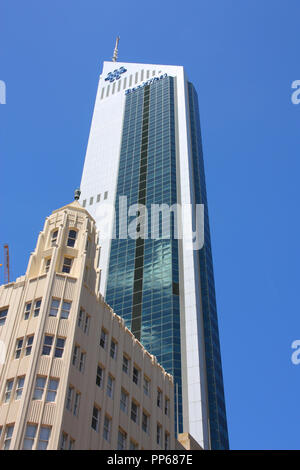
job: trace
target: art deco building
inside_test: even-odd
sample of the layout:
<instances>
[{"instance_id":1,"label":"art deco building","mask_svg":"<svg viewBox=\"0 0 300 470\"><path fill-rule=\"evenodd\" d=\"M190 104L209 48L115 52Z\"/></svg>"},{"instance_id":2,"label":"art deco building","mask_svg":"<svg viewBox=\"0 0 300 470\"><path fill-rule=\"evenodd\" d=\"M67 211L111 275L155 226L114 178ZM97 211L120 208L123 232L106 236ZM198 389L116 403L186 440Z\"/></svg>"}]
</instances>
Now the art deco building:
<instances>
[{"instance_id":1,"label":"art deco building","mask_svg":"<svg viewBox=\"0 0 300 470\"><path fill-rule=\"evenodd\" d=\"M206 449L227 449L229 445L225 404L209 223L197 93L182 67L178 66L117 62L104 62L100 78L81 182L81 200L95 219L101 235L101 279L99 289L109 304L146 348L174 378L176 395L175 420L180 432L186 430ZM169 237L157 236L165 219L163 207L169 208L177 203L181 208L188 208L187 219L177 221L188 236L197 231L197 206L204 205L204 244L194 244L192 249L188 240L174 236L175 220ZM129 235L128 227L139 206L146 207L148 216L154 204L162 207L160 222L155 222L143 214L140 225L142 235L135 239ZM124 222L124 213L129 215L128 223Z\"/></svg>"},{"instance_id":2,"label":"art deco building","mask_svg":"<svg viewBox=\"0 0 300 470\"><path fill-rule=\"evenodd\" d=\"M124 322L104 301L99 291L100 273L98 266L100 251L98 244L95 222L86 210L76 201L55 211L46 219L43 231L39 235L35 251L31 255L26 274L10 284L0 286L0 339L2 364L0 364L0 449L175 449L174 424L174 391L173 380L125 326ZM185 435L181 437L187 448L194 441Z\"/></svg>"}]
</instances>

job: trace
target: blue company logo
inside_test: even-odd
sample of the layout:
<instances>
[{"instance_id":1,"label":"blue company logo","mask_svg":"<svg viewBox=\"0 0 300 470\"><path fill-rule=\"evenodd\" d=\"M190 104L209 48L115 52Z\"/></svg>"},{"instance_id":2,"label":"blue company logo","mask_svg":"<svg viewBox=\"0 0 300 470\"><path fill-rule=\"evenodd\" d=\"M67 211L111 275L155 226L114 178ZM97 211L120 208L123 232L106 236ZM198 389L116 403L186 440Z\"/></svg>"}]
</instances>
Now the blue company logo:
<instances>
[{"instance_id":1,"label":"blue company logo","mask_svg":"<svg viewBox=\"0 0 300 470\"><path fill-rule=\"evenodd\" d=\"M167 77L167 72L159 77L155 77L145 82L144 82L140 85L131 89L124 90L126 95L131 93L137 90L153 83Z\"/></svg>"},{"instance_id":2,"label":"blue company logo","mask_svg":"<svg viewBox=\"0 0 300 470\"><path fill-rule=\"evenodd\" d=\"M114 80L116 80L120 79L121 74L125 73L128 70L124 67L120 67L120 68L113 71L114 72L109 72L106 78L105 77L105 81L114 82Z\"/></svg>"}]
</instances>

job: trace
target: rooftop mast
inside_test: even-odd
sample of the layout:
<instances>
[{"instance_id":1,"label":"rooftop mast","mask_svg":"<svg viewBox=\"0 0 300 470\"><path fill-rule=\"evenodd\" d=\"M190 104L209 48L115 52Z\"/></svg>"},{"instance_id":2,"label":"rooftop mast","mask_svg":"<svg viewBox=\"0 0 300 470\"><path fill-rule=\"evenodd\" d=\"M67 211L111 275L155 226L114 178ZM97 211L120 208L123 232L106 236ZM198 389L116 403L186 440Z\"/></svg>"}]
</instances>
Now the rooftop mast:
<instances>
[{"instance_id":1,"label":"rooftop mast","mask_svg":"<svg viewBox=\"0 0 300 470\"><path fill-rule=\"evenodd\" d=\"M118 54L118 46L120 38L121 37L117 36L116 41L116 42L113 55L112 60L114 62L118 61L117 60Z\"/></svg>"}]
</instances>

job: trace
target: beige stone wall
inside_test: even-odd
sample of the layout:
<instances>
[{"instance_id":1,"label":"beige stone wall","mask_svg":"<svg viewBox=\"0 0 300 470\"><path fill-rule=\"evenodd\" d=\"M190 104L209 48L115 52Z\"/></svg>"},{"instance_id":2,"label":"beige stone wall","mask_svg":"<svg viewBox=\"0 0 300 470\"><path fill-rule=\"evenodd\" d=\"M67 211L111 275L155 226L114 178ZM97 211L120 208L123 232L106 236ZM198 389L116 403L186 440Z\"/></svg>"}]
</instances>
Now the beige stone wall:
<instances>
[{"instance_id":1,"label":"beige stone wall","mask_svg":"<svg viewBox=\"0 0 300 470\"><path fill-rule=\"evenodd\" d=\"M0 312L8 306L8 313L4 324L0 325L0 339L6 346L6 360L0 367L0 448L22 449L27 423L37 426L32 448L42 444L45 428L51 429L47 449L58 449L62 444L62 433L65 437L64 447L78 449L117 449L120 429L126 437L125 448L129 449L132 441L140 449L161 449L165 447L165 436L168 435L168 448L175 449L174 426L174 390L172 378L141 345L124 325L122 321L97 293L101 272L97 269L100 251L95 224L86 210L75 202L55 212L46 219L44 229L39 235L35 252L31 255L26 274L14 283L0 287ZM50 379L59 381L55 402L46 402L47 389ZM37 376L46 381L43 397L33 400ZM45 335L52 337L53 343L50 355L42 355ZM55 357L55 347L57 339L64 340L63 357ZM99 410L98 430L92 429L93 406ZM97 365L104 369L102 388L96 384ZM131 419L131 404L133 400L139 409L137 423ZM125 411L120 408L121 390L127 393L127 407ZM72 260L70 273L62 273L65 257ZM70 229L76 232L75 246L67 246ZM66 409L69 387L74 388L71 409ZM59 305L56 316L49 315L53 298ZM63 318L62 311L63 301L71 305L67 318ZM144 393L144 376L150 380L150 396ZM104 418L110 419L109 440L104 432ZM18 380L24 378L22 394L16 399ZM8 380L13 380L10 399L5 402ZM107 393L109 377L113 379L114 385L112 398ZM16 358L16 346L19 339L23 339L20 357ZM142 427L143 412L148 416L148 428L145 432ZM106 332L106 343L104 348L100 345L101 329ZM139 384L133 382L133 366L139 371ZM123 354L129 361L128 373L123 371ZM80 396L78 411L74 416L75 394ZM111 358L111 340L116 344L116 356ZM161 442L157 444L157 425L161 426ZM73 366L74 346L78 347L77 361ZM40 301L39 314L35 316L35 301ZM83 311L83 323L79 324L79 311ZM161 404L157 405L158 388L161 393ZM33 342L29 347L26 342L33 335ZM88 327L85 332L85 319L88 314ZM84 356L84 369L80 371L80 365ZM13 434L9 436L9 429L14 424ZM26 312L26 306L31 302L31 309ZM169 403L167 413L165 409L166 399ZM30 354L25 354L30 346Z\"/></svg>"}]
</instances>

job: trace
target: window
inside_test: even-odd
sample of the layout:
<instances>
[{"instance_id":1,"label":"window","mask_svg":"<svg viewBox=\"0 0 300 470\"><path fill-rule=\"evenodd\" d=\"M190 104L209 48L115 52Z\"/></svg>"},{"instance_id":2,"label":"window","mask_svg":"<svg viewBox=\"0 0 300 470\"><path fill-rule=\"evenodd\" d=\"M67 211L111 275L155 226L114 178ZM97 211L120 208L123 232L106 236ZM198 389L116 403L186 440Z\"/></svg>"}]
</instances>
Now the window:
<instances>
[{"instance_id":1,"label":"window","mask_svg":"<svg viewBox=\"0 0 300 470\"><path fill-rule=\"evenodd\" d=\"M4 308L6 309L1 309L0 312L0 326L3 326L5 324L8 311L8 308Z\"/></svg>"},{"instance_id":2,"label":"window","mask_svg":"<svg viewBox=\"0 0 300 470\"><path fill-rule=\"evenodd\" d=\"M37 300L36 299L34 306L34 312L33 316L35 317L39 316L41 304L41 299Z\"/></svg>"},{"instance_id":3,"label":"window","mask_svg":"<svg viewBox=\"0 0 300 470\"><path fill-rule=\"evenodd\" d=\"M99 428L100 414L100 409L96 406L94 404L93 411L91 427L97 432L99 432Z\"/></svg>"},{"instance_id":4,"label":"window","mask_svg":"<svg viewBox=\"0 0 300 470\"><path fill-rule=\"evenodd\" d=\"M87 334L89 333L90 317L87 313L86 316L84 326L84 333Z\"/></svg>"},{"instance_id":5,"label":"window","mask_svg":"<svg viewBox=\"0 0 300 470\"><path fill-rule=\"evenodd\" d=\"M105 201L108 197L108 191L104 192L104 199Z\"/></svg>"},{"instance_id":6,"label":"window","mask_svg":"<svg viewBox=\"0 0 300 470\"><path fill-rule=\"evenodd\" d=\"M79 354L79 350L80 350L79 346L75 345L74 347L73 354L72 363L76 368L78 359Z\"/></svg>"},{"instance_id":7,"label":"window","mask_svg":"<svg viewBox=\"0 0 300 470\"><path fill-rule=\"evenodd\" d=\"M50 378L48 384L47 392L46 397L46 402L55 402L56 398L57 391L59 382L59 379L56 379Z\"/></svg>"},{"instance_id":8,"label":"window","mask_svg":"<svg viewBox=\"0 0 300 470\"><path fill-rule=\"evenodd\" d=\"M47 258L46 260L45 258L45 272L48 273L50 268L51 262L51 258Z\"/></svg>"},{"instance_id":9,"label":"window","mask_svg":"<svg viewBox=\"0 0 300 470\"><path fill-rule=\"evenodd\" d=\"M57 317L58 312L60 303L60 300L56 299L52 299L50 310L49 316Z\"/></svg>"},{"instance_id":10,"label":"window","mask_svg":"<svg viewBox=\"0 0 300 470\"><path fill-rule=\"evenodd\" d=\"M80 393L78 392L76 392L75 397L73 412L74 416L78 416L79 412L80 398Z\"/></svg>"},{"instance_id":11,"label":"window","mask_svg":"<svg viewBox=\"0 0 300 470\"><path fill-rule=\"evenodd\" d=\"M133 370L133 382L137 385L139 385L139 371L140 373L139 369L137 369L134 365Z\"/></svg>"},{"instance_id":12,"label":"window","mask_svg":"<svg viewBox=\"0 0 300 470\"><path fill-rule=\"evenodd\" d=\"M42 355L50 355L53 342L53 336L47 335L45 335L44 343L42 351Z\"/></svg>"},{"instance_id":13,"label":"window","mask_svg":"<svg viewBox=\"0 0 300 470\"><path fill-rule=\"evenodd\" d=\"M130 447L129 445L130 450L138 450L138 445L135 441L131 440L130 441Z\"/></svg>"},{"instance_id":14,"label":"window","mask_svg":"<svg viewBox=\"0 0 300 470\"><path fill-rule=\"evenodd\" d=\"M81 308L80 307L78 318L78 327L82 328L84 315L84 310Z\"/></svg>"},{"instance_id":15,"label":"window","mask_svg":"<svg viewBox=\"0 0 300 470\"><path fill-rule=\"evenodd\" d=\"M144 381L143 386L144 394L148 396L150 395L150 379L148 379L145 375L144 377Z\"/></svg>"},{"instance_id":16,"label":"window","mask_svg":"<svg viewBox=\"0 0 300 470\"><path fill-rule=\"evenodd\" d=\"M12 391L14 382L14 379L9 379L8 381L7 379L6 386L4 396L4 402L6 403L10 401Z\"/></svg>"},{"instance_id":17,"label":"window","mask_svg":"<svg viewBox=\"0 0 300 470\"><path fill-rule=\"evenodd\" d=\"M170 448L170 436L168 432L165 432L165 450L169 450Z\"/></svg>"},{"instance_id":18,"label":"window","mask_svg":"<svg viewBox=\"0 0 300 470\"><path fill-rule=\"evenodd\" d=\"M110 442L111 424L111 420L106 414L104 420L103 433L103 437L106 441Z\"/></svg>"},{"instance_id":19,"label":"window","mask_svg":"<svg viewBox=\"0 0 300 470\"><path fill-rule=\"evenodd\" d=\"M35 438L37 430L37 425L35 424L27 424L26 428L24 441L23 444L23 450L32 450L34 443Z\"/></svg>"},{"instance_id":20,"label":"window","mask_svg":"<svg viewBox=\"0 0 300 470\"><path fill-rule=\"evenodd\" d=\"M73 450L75 445L75 441L74 439L70 437L68 450Z\"/></svg>"},{"instance_id":21,"label":"window","mask_svg":"<svg viewBox=\"0 0 300 470\"><path fill-rule=\"evenodd\" d=\"M100 202L101 196L101 194L98 194L97 197L97 202Z\"/></svg>"},{"instance_id":22,"label":"window","mask_svg":"<svg viewBox=\"0 0 300 470\"><path fill-rule=\"evenodd\" d=\"M42 377L38 376L37 375L35 388L33 396L33 400L42 400L43 395L45 387L46 381L46 377Z\"/></svg>"},{"instance_id":23,"label":"window","mask_svg":"<svg viewBox=\"0 0 300 470\"><path fill-rule=\"evenodd\" d=\"M74 387L70 386L69 386L67 394L66 407L70 412L72 408L73 397L74 391Z\"/></svg>"},{"instance_id":24,"label":"window","mask_svg":"<svg viewBox=\"0 0 300 470\"><path fill-rule=\"evenodd\" d=\"M68 318L70 312L71 306L71 302L63 301L62 305L61 314L61 318L65 319L69 319Z\"/></svg>"},{"instance_id":25,"label":"window","mask_svg":"<svg viewBox=\"0 0 300 470\"><path fill-rule=\"evenodd\" d=\"M83 373L84 372L85 364L86 354L85 352L81 352L80 357L79 367L79 371Z\"/></svg>"},{"instance_id":26,"label":"window","mask_svg":"<svg viewBox=\"0 0 300 470\"><path fill-rule=\"evenodd\" d=\"M90 199L89 204L92 205L93 203L93 197L90 197Z\"/></svg>"},{"instance_id":27,"label":"window","mask_svg":"<svg viewBox=\"0 0 300 470\"><path fill-rule=\"evenodd\" d=\"M60 446L60 450L66 450L66 448L68 436L65 432L62 432Z\"/></svg>"},{"instance_id":28,"label":"window","mask_svg":"<svg viewBox=\"0 0 300 470\"><path fill-rule=\"evenodd\" d=\"M58 358L61 358L63 355L64 350L65 340L64 338L60 338L58 337L56 341L56 344L54 356Z\"/></svg>"},{"instance_id":29,"label":"window","mask_svg":"<svg viewBox=\"0 0 300 470\"><path fill-rule=\"evenodd\" d=\"M34 338L34 335L31 335L26 337L25 354L27 356L31 354L32 346Z\"/></svg>"},{"instance_id":30,"label":"window","mask_svg":"<svg viewBox=\"0 0 300 470\"><path fill-rule=\"evenodd\" d=\"M67 242L67 246L72 247L74 247L77 235L77 232L74 230L69 230L68 238Z\"/></svg>"},{"instance_id":31,"label":"window","mask_svg":"<svg viewBox=\"0 0 300 470\"><path fill-rule=\"evenodd\" d=\"M118 439L117 448L119 450L125 450L126 448L127 433L120 429L119 429L118 435Z\"/></svg>"},{"instance_id":32,"label":"window","mask_svg":"<svg viewBox=\"0 0 300 470\"><path fill-rule=\"evenodd\" d=\"M165 406L164 411L166 416L169 416L170 406L170 401L166 396L165 398Z\"/></svg>"},{"instance_id":33,"label":"window","mask_svg":"<svg viewBox=\"0 0 300 470\"><path fill-rule=\"evenodd\" d=\"M43 426L41 426L40 430L38 443L37 448L39 450L46 450L48 446L49 438L50 440L51 431L51 427Z\"/></svg>"},{"instance_id":34,"label":"window","mask_svg":"<svg viewBox=\"0 0 300 470\"><path fill-rule=\"evenodd\" d=\"M63 265L62 270L63 273L70 273L71 269L72 262L72 258L64 257Z\"/></svg>"},{"instance_id":35,"label":"window","mask_svg":"<svg viewBox=\"0 0 300 470\"><path fill-rule=\"evenodd\" d=\"M15 400L19 400L21 398L24 386L25 378L25 376L22 376L17 378L17 382L15 394Z\"/></svg>"},{"instance_id":36,"label":"window","mask_svg":"<svg viewBox=\"0 0 300 470\"><path fill-rule=\"evenodd\" d=\"M86 205L86 200L87 199L83 200L82 205L82 207L85 207Z\"/></svg>"},{"instance_id":37,"label":"window","mask_svg":"<svg viewBox=\"0 0 300 470\"><path fill-rule=\"evenodd\" d=\"M107 336L107 332L103 329L101 331L100 342L100 346L105 349L106 349Z\"/></svg>"},{"instance_id":38,"label":"window","mask_svg":"<svg viewBox=\"0 0 300 470\"><path fill-rule=\"evenodd\" d=\"M56 245L58 236L58 230L56 230L52 232L51 239L51 245L52 247Z\"/></svg>"},{"instance_id":39,"label":"window","mask_svg":"<svg viewBox=\"0 0 300 470\"><path fill-rule=\"evenodd\" d=\"M130 359L127 356L123 355L123 362L122 367L123 373L124 371L127 375L129 372Z\"/></svg>"},{"instance_id":40,"label":"window","mask_svg":"<svg viewBox=\"0 0 300 470\"><path fill-rule=\"evenodd\" d=\"M149 431L149 415L144 412L142 414L142 430L146 433L150 432Z\"/></svg>"},{"instance_id":41,"label":"window","mask_svg":"<svg viewBox=\"0 0 300 470\"><path fill-rule=\"evenodd\" d=\"M117 353L117 342L113 339L111 340L110 355L112 359L116 359Z\"/></svg>"},{"instance_id":42,"label":"window","mask_svg":"<svg viewBox=\"0 0 300 470\"><path fill-rule=\"evenodd\" d=\"M160 389L158 389L157 392L157 406L160 407L162 406L162 393Z\"/></svg>"},{"instance_id":43,"label":"window","mask_svg":"<svg viewBox=\"0 0 300 470\"><path fill-rule=\"evenodd\" d=\"M14 424L10 424L12 425L7 425L5 429L4 443L3 448L4 450L8 450L10 447L10 445L13 433L14 428Z\"/></svg>"},{"instance_id":44,"label":"window","mask_svg":"<svg viewBox=\"0 0 300 470\"><path fill-rule=\"evenodd\" d=\"M100 388L102 388L104 380L104 368L103 370L102 366L98 365L97 368L96 381L96 385Z\"/></svg>"},{"instance_id":45,"label":"window","mask_svg":"<svg viewBox=\"0 0 300 470\"><path fill-rule=\"evenodd\" d=\"M114 378L110 375L108 375L107 390L107 395L111 398L113 398L114 386Z\"/></svg>"},{"instance_id":46,"label":"window","mask_svg":"<svg viewBox=\"0 0 300 470\"><path fill-rule=\"evenodd\" d=\"M31 302L27 303L26 302L25 308L24 319L27 320L28 320L29 316L30 316L31 306Z\"/></svg>"},{"instance_id":47,"label":"window","mask_svg":"<svg viewBox=\"0 0 300 470\"><path fill-rule=\"evenodd\" d=\"M132 400L131 409L131 419L134 423L138 423L139 406L133 401Z\"/></svg>"},{"instance_id":48,"label":"window","mask_svg":"<svg viewBox=\"0 0 300 470\"><path fill-rule=\"evenodd\" d=\"M162 426L158 423L157 422L157 427L156 440L157 444L161 446L162 440Z\"/></svg>"},{"instance_id":49,"label":"window","mask_svg":"<svg viewBox=\"0 0 300 470\"><path fill-rule=\"evenodd\" d=\"M120 408L123 412L127 414L128 404L128 395L122 388L121 393L120 404Z\"/></svg>"}]
</instances>

